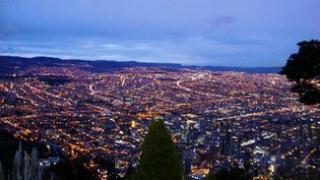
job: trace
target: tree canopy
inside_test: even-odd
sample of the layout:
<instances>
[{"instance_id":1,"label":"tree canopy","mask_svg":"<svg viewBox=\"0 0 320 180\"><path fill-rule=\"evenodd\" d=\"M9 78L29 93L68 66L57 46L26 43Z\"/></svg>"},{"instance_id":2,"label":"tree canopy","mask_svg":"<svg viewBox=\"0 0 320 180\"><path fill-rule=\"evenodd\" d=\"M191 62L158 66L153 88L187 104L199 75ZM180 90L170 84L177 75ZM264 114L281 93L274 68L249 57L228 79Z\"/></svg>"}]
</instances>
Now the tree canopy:
<instances>
[{"instance_id":1,"label":"tree canopy","mask_svg":"<svg viewBox=\"0 0 320 180\"><path fill-rule=\"evenodd\" d=\"M0 180L5 180L5 177L4 172L2 168L2 164L0 161Z\"/></svg>"},{"instance_id":2,"label":"tree canopy","mask_svg":"<svg viewBox=\"0 0 320 180\"><path fill-rule=\"evenodd\" d=\"M320 104L320 40L311 40L309 41L303 41L298 43L299 48L298 52L291 55L287 61L286 65L282 69L281 73L287 76L288 80L295 82L295 84L292 88L292 91L299 93L300 99L301 102L307 104Z\"/></svg>"},{"instance_id":3,"label":"tree canopy","mask_svg":"<svg viewBox=\"0 0 320 180\"><path fill-rule=\"evenodd\" d=\"M245 169L237 168L233 168L229 169L221 169L219 170L215 173L211 173L211 172L206 176L205 180L240 180L253 179L250 176L249 172Z\"/></svg>"},{"instance_id":4,"label":"tree canopy","mask_svg":"<svg viewBox=\"0 0 320 180\"><path fill-rule=\"evenodd\" d=\"M170 134L164 124L162 120L157 119L150 125L148 133L145 138L144 142L142 146L142 151L139 162L138 170L135 179L140 180L183 180L183 167L176 147L174 143L172 142Z\"/></svg>"}]
</instances>

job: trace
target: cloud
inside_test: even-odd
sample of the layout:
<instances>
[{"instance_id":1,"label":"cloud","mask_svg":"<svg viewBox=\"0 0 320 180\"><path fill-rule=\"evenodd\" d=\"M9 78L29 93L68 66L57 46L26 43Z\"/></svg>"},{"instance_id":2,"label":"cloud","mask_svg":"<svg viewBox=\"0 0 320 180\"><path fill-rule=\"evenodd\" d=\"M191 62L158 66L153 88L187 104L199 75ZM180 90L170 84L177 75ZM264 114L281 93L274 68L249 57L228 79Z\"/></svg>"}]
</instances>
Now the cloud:
<instances>
[{"instance_id":1,"label":"cloud","mask_svg":"<svg viewBox=\"0 0 320 180\"><path fill-rule=\"evenodd\" d=\"M18 28L15 27L10 25L1 25L0 23L0 38L4 38L12 36L16 36L20 33L19 32Z\"/></svg>"},{"instance_id":2,"label":"cloud","mask_svg":"<svg viewBox=\"0 0 320 180\"><path fill-rule=\"evenodd\" d=\"M249 66L271 66L282 65L289 54L295 51L295 43L303 39L320 38L320 30L318 26L318 18L320 14L316 7L320 7L320 0L307 0L303 2L299 0L245 0L241 1L227 0L223 1L201 0L153 0L70 0L58 4L56 0L0 0L0 53L16 55L42 55L73 58L129 60L135 60L161 62L177 62L187 64L199 64Z\"/></svg>"},{"instance_id":3,"label":"cloud","mask_svg":"<svg viewBox=\"0 0 320 180\"><path fill-rule=\"evenodd\" d=\"M127 40L101 39L84 38L75 42L72 38L47 42L42 40L34 41L14 41L10 42L6 41L0 42L5 47L13 49L15 51L9 51L6 49L0 49L0 53L10 55L18 54L24 56L51 56L70 59L78 59L99 60L103 59L108 60L116 60L120 61L129 60L134 60L146 62L167 62L187 64L205 65L236 66L267 66L271 59L277 56L271 51L269 42L261 43L252 43L254 40L249 41L235 38L230 42L218 40L214 37L197 36L189 37L178 39L148 40ZM258 59L265 62L263 63L255 58L262 53L267 54ZM250 50L255 49L255 51Z\"/></svg>"},{"instance_id":4,"label":"cloud","mask_svg":"<svg viewBox=\"0 0 320 180\"><path fill-rule=\"evenodd\" d=\"M237 19L236 17L232 16L220 16L216 18L213 20L213 25L216 26L221 26L228 25L234 23Z\"/></svg>"}]
</instances>

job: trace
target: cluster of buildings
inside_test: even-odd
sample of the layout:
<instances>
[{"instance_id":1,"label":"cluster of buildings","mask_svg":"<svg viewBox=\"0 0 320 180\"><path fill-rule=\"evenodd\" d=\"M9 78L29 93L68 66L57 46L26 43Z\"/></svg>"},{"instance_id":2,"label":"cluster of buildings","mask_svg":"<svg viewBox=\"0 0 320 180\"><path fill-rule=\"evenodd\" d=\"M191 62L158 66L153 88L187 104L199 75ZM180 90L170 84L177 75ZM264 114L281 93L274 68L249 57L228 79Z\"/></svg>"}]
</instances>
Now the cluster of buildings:
<instances>
[{"instance_id":1,"label":"cluster of buildings","mask_svg":"<svg viewBox=\"0 0 320 180\"><path fill-rule=\"evenodd\" d=\"M73 67L50 67L46 68L36 68L16 74L14 78L0 78L0 127L12 133L17 137L29 140L46 142L57 145L69 158L76 158L83 155L88 156L88 161L84 165L102 179L115 175L122 177L137 166L140 148L149 125L156 116L163 119L170 131L183 160L185 176L191 179L200 179L210 172L216 172L221 169L231 169L236 167L245 169L250 177L255 178L311 176L315 173L319 173L317 150L319 146L317 134L320 124L320 109L315 106L305 106L299 103L296 94L290 93L290 84L283 76L275 74L252 74L237 72L216 72L201 70L169 70L158 68L141 68L137 67L101 73L92 73ZM64 76L72 80L68 83L52 86L41 80L41 76ZM101 163L101 159L110 161L114 168L108 168Z\"/></svg>"}]
</instances>

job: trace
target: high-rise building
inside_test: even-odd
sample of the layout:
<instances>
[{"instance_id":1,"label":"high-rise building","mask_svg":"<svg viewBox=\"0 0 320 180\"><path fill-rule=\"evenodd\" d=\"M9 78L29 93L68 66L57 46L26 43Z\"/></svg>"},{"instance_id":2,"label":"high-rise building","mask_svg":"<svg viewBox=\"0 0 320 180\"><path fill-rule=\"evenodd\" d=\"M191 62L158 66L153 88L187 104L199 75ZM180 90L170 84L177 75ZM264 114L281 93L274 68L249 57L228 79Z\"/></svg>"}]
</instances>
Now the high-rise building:
<instances>
[{"instance_id":1,"label":"high-rise building","mask_svg":"<svg viewBox=\"0 0 320 180\"><path fill-rule=\"evenodd\" d=\"M222 124L220 132L221 131L222 132L220 138L220 153L226 156L231 156L232 154L232 132L229 126L230 125L228 125L223 126Z\"/></svg>"},{"instance_id":2,"label":"high-rise building","mask_svg":"<svg viewBox=\"0 0 320 180\"><path fill-rule=\"evenodd\" d=\"M114 120L110 119L106 120L106 121L104 125L104 128L106 137L106 141L110 142L110 143L114 141L115 140L111 137L110 136L115 129L116 128L116 124Z\"/></svg>"}]
</instances>

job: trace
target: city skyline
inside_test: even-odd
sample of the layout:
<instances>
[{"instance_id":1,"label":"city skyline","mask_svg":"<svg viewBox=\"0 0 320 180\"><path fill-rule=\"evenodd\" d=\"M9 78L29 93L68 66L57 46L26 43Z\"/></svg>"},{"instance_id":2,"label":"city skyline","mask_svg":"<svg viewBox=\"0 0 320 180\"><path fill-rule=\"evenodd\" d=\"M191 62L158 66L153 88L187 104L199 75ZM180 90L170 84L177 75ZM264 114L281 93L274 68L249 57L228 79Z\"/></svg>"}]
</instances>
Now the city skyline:
<instances>
[{"instance_id":1,"label":"city skyline","mask_svg":"<svg viewBox=\"0 0 320 180\"><path fill-rule=\"evenodd\" d=\"M146 62L180 63L186 65L204 65L250 67L260 67L283 66L289 55L297 50L296 43L303 40L315 39L320 37L319 21L320 14L315 7L319 7L320 3L316 0L300 1L254 1L236 2L226 1L222 2L201 0L196 2L189 0L182 3L178 1L159 1L151 2L143 0L129 1L103 1L99 0L91 1L70 1L59 4L52 0L38 1L31 0L29 1L5 0L0 2L0 54L29 57L40 56L50 56L69 59L84 59L97 60L101 59L123 61L132 60Z\"/></svg>"},{"instance_id":2,"label":"city skyline","mask_svg":"<svg viewBox=\"0 0 320 180\"><path fill-rule=\"evenodd\" d=\"M277 177L316 177L318 172L317 168L318 136L320 110L317 105L309 106L300 104L298 94L290 92L291 83L282 75L270 73L223 72L197 69L130 66L130 67L113 66L109 69L94 68L94 62L83 62L55 61L51 59L42 65L39 61L17 61L12 65L6 65L8 69L13 68L13 72L8 72L0 77L0 109L0 127L18 139L49 144L54 146L70 159L84 158L83 167L100 179L111 178L115 175L121 178L136 169L142 144L151 122L156 118L162 119L169 131L181 157L185 171L184 175L194 180L202 179L210 172L215 173L221 169L236 167L242 169L250 165L248 172L257 171L250 177L264 177L268 178ZM56 154L53 158L43 158L42 161L49 162L60 159ZM99 160L101 158L109 162L109 166Z\"/></svg>"}]
</instances>

